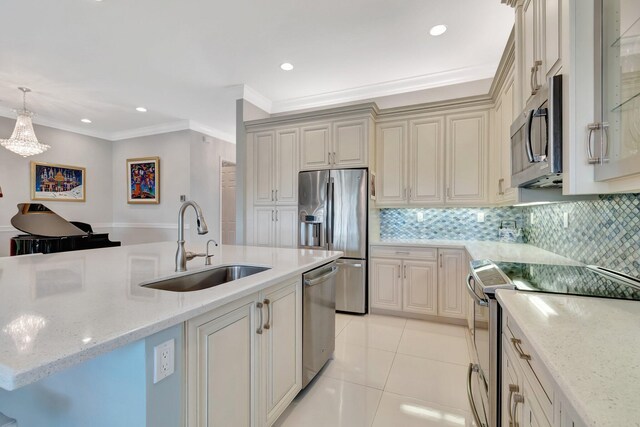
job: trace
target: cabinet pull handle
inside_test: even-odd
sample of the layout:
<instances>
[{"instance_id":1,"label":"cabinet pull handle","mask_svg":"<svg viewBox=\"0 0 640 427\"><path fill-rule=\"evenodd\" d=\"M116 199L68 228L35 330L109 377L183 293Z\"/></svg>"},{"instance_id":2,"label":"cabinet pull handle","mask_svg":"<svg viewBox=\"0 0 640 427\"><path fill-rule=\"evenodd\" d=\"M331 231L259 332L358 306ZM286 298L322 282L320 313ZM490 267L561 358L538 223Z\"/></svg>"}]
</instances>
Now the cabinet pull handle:
<instances>
[{"instance_id":1,"label":"cabinet pull handle","mask_svg":"<svg viewBox=\"0 0 640 427\"><path fill-rule=\"evenodd\" d=\"M511 342L512 342L514 348L518 354L521 359L526 360L531 360L531 356L523 352L521 345L522 341L520 339L516 338L511 338Z\"/></svg>"},{"instance_id":2,"label":"cabinet pull handle","mask_svg":"<svg viewBox=\"0 0 640 427\"><path fill-rule=\"evenodd\" d=\"M274 201L274 190L271 190L271 201Z\"/></svg>"},{"instance_id":3,"label":"cabinet pull handle","mask_svg":"<svg viewBox=\"0 0 640 427\"><path fill-rule=\"evenodd\" d=\"M537 92L536 91L534 84L534 78L535 66L532 66L530 70L530 81L531 95L533 95Z\"/></svg>"},{"instance_id":4,"label":"cabinet pull handle","mask_svg":"<svg viewBox=\"0 0 640 427\"><path fill-rule=\"evenodd\" d=\"M275 201L278 201L278 191L276 188L275 193Z\"/></svg>"},{"instance_id":5,"label":"cabinet pull handle","mask_svg":"<svg viewBox=\"0 0 640 427\"><path fill-rule=\"evenodd\" d=\"M503 182L504 184L504 178L500 178L498 181L498 190L499 188L498 194L500 195L504 195Z\"/></svg>"},{"instance_id":6,"label":"cabinet pull handle","mask_svg":"<svg viewBox=\"0 0 640 427\"><path fill-rule=\"evenodd\" d=\"M280 211L276 210L275 211L275 220L277 223L279 219L278 218L278 212Z\"/></svg>"},{"instance_id":7,"label":"cabinet pull handle","mask_svg":"<svg viewBox=\"0 0 640 427\"><path fill-rule=\"evenodd\" d=\"M509 418L509 427L513 427L514 421L513 417L514 419L512 408L513 407L512 402L513 394L519 391L519 387L517 385L513 384L509 384L508 406L509 410L508 414Z\"/></svg>"},{"instance_id":8,"label":"cabinet pull handle","mask_svg":"<svg viewBox=\"0 0 640 427\"><path fill-rule=\"evenodd\" d=\"M333 152L333 163L335 166L336 162L336 152Z\"/></svg>"},{"instance_id":9,"label":"cabinet pull handle","mask_svg":"<svg viewBox=\"0 0 640 427\"><path fill-rule=\"evenodd\" d=\"M257 334L262 334L263 332L262 326L263 322L263 313L262 309L263 307L263 303L261 302L257 302L256 305L257 309L258 308L260 315L260 320L258 329L256 331Z\"/></svg>"},{"instance_id":10,"label":"cabinet pull handle","mask_svg":"<svg viewBox=\"0 0 640 427\"><path fill-rule=\"evenodd\" d=\"M264 299L263 302L267 309L267 320L263 327L265 330L269 330L271 327L270 323L271 321L271 307L270 303L271 303L269 299Z\"/></svg>"},{"instance_id":11,"label":"cabinet pull handle","mask_svg":"<svg viewBox=\"0 0 640 427\"><path fill-rule=\"evenodd\" d=\"M407 277L407 267L406 265L402 266L404 267L404 279L408 278Z\"/></svg>"},{"instance_id":12,"label":"cabinet pull handle","mask_svg":"<svg viewBox=\"0 0 640 427\"><path fill-rule=\"evenodd\" d=\"M521 394L515 393L513 395L513 404L510 408L510 419L511 417L510 427L519 427L519 423L516 421L517 415L517 408L518 404L523 403L524 403L524 398Z\"/></svg>"},{"instance_id":13,"label":"cabinet pull handle","mask_svg":"<svg viewBox=\"0 0 640 427\"><path fill-rule=\"evenodd\" d=\"M589 123L587 126L588 129L586 145L587 153L587 160L589 164L593 164L600 163L600 157L594 157L592 149L592 136L595 130L601 129L601 123Z\"/></svg>"},{"instance_id":14,"label":"cabinet pull handle","mask_svg":"<svg viewBox=\"0 0 640 427\"><path fill-rule=\"evenodd\" d=\"M408 188L404 187L403 192L403 199L406 200L407 198L407 189Z\"/></svg>"},{"instance_id":15,"label":"cabinet pull handle","mask_svg":"<svg viewBox=\"0 0 640 427\"><path fill-rule=\"evenodd\" d=\"M603 132L602 134L601 145L602 160L603 162L607 162L609 160L608 156L609 150L609 137L608 133L609 123L605 122L601 124Z\"/></svg>"},{"instance_id":16,"label":"cabinet pull handle","mask_svg":"<svg viewBox=\"0 0 640 427\"><path fill-rule=\"evenodd\" d=\"M395 251L395 254L398 255L410 255L410 252L406 251Z\"/></svg>"},{"instance_id":17,"label":"cabinet pull handle","mask_svg":"<svg viewBox=\"0 0 640 427\"><path fill-rule=\"evenodd\" d=\"M412 189L413 188L409 187L409 195L408 199L411 200L412 196Z\"/></svg>"},{"instance_id":18,"label":"cabinet pull handle","mask_svg":"<svg viewBox=\"0 0 640 427\"><path fill-rule=\"evenodd\" d=\"M534 65L531 70L531 77L532 95L535 95L541 87L541 86L538 82L537 72L542 64L542 60L538 60L534 62Z\"/></svg>"},{"instance_id":19,"label":"cabinet pull handle","mask_svg":"<svg viewBox=\"0 0 640 427\"><path fill-rule=\"evenodd\" d=\"M441 253L439 254L440 268L444 267L443 266L443 254Z\"/></svg>"},{"instance_id":20,"label":"cabinet pull handle","mask_svg":"<svg viewBox=\"0 0 640 427\"><path fill-rule=\"evenodd\" d=\"M400 279L401 277L401 268L398 268L397 274L397 278Z\"/></svg>"},{"instance_id":21,"label":"cabinet pull handle","mask_svg":"<svg viewBox=\"0 0 640 427\"><path fill-rule=\"evenodd\" d=\"M274 210L270 211L272 212L271 218L272 216L272 223L274 220Z\"/></svg>"},{"instance_id":22,"label":"cabinet pull handle","mask_svg":"<svg viewBox=\"0 0 640 427\"><path fill-rule=\"evenodd\" d=\"M328 152L328 164L331 165L332 163L332 156L331 158L332 153L330 152Z\"/></svg>"}]
</instances>

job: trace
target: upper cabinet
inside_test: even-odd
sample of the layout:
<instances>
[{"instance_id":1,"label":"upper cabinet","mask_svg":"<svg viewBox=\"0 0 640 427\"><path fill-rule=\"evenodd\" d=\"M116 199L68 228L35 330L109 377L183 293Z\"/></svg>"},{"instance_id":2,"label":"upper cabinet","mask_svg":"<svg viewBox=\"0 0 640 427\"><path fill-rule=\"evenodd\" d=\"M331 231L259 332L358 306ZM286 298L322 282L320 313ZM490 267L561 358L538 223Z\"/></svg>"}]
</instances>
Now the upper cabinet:
<instances>
[{"instance_id":1,"label":"upper cabinet","mask_svg":"<svg viewBox=\"0 0 640 427\"><path fill-rule=\"evenodd\" d=\"M254 194L254 204L258 205L291 204L297 204L298 158L298 129L284 129L283 130L259 132L253 134L254 166L254 180L253 184Z\"/></svg>"},{"instance_id":2,"label":"upper cabinet","mask_svg":"<svg viewBox=\"0 0 640 427\"><path fill-rule=\"evenodd\" d=\"M564 86L565 110L563 121L564 161L564 194L597 194L640 191L640 3L636 0L584 0L576 2L569 13L562 9L562 47L572 53L563 60L563 72L571 77L571 85Z\"/></svg>"},{"instance_id":3,"label":"upper cabinet","mask_svg":"<svg viewBox=\"0 0 640 427\"><path fill-rule=\"evenodd\" d=\"M302 141L301 146L301 170L310 170L334 168L367 167L368 163L369 141L370 135L368 119L356 119L306 126L301 128Z\"/></svg>"},{"instance_id":4,"label":"upper cabinet","mask_svg":"<svg viewBox=\"0 0 640 427\"><path fill-rule=\"evenodd\" d=\"M376 128L377 142L377 206L434 206L447 204L456 205L475 205L488 203L487 179L488 165L488 114L485 110L438 116L430 116L403 121L381 123Z\"/></svg>"},{"instance_id":5,"label":"upper cabinet","mask_svg":"<svg viewBox=\"0 0 640 427\"><path fill-rule=\"evenodd\" d=\"M520 77L523 105L545 85L548 78L556 74L561 66L561 43L560 32L561 28L560 11L562 0L525 0L519 9L517 17L519 46L517 50L520 63Z\"/></svg>"}]
</instances>

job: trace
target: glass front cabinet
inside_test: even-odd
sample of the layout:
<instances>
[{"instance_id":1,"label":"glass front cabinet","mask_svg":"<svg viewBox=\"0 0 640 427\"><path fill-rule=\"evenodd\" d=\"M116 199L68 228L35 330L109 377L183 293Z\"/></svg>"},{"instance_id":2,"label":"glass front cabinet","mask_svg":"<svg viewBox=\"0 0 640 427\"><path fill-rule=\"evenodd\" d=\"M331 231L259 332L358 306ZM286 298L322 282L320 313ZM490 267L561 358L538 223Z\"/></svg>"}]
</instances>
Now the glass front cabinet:
<instances>
[{"instance_id":1,"label":"glass front cabinet","mask_svg":"<svg viewBox=\"0 0 640 427\"><path fill-rule=\"evenodd\" d=\"M590 163L595 165L595 181L606 181L631 175L640 174L640 0L595 0L595 93L596 101L595 105L596 121L588 125L587 148Z\"/></svg>"}]
</instances>

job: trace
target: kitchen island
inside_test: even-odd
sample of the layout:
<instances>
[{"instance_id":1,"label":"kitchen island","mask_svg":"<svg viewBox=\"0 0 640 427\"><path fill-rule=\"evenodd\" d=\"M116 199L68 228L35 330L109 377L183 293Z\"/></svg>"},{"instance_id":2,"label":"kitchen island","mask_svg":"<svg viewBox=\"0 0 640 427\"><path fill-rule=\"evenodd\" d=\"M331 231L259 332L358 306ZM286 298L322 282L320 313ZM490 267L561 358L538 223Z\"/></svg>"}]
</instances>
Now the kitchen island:
<instances>
[{"instance_id":1,"label":"kitchen island","mask_svg":"<svg viewBox=\"0 0 640 427\"><path fill-rule=\"evenodd\" d=\"M55 254L0 258L0 389L0 411L12 417L10 410L18 406L7 402L33 385L29 398L33 405L39 404L35 396L43 392L36 389L43 380L57 381L69 388L69 380L63 376L70 372L83 378L96 374L110 376L103 371L112 365L120 370L124 360L133 361L129 372L123 370L120 380L124 389L127 380L136 375L142 376L138 384L141 391L150 388L149 350L166 339L176 339L176 381L179 393L184 332L183 323L287 280L299 281L302 273L339 258L340 252L231 246L217 247L211 265L205 267L203 259L194 259L188 266L190 272L232 264L248 264L271 267L267 271L204 290L178 293L144 288L139 284L174 275L176 242L159 243ZM73 399L57 396L53 385L48 385L46 402L54 406L59 402L61 411L72 411ZM89 400L87 393L98 395L113 385L103 378L90 382L89 387L106 382L105 390L90 389L83 394ZM77 371L91 363L96 364L91 371ZM149 407L149 394L140 398ZM170 383L169 377L155 386ZM123 359L108 360L111 356ZM135 425L125 423L115 424L109 425Z\"/></svg>"}]
</instances>

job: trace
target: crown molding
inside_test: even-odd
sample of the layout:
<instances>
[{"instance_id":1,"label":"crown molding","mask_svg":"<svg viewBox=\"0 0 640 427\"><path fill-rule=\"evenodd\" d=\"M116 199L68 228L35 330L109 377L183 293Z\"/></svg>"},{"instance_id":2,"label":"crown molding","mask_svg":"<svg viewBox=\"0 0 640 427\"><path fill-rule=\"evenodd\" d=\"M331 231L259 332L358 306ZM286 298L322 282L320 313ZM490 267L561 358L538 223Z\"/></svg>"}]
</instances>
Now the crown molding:
<instances>
[{"instance_id":1,"label":"crown molding","mask_svg":"<svg viewBox=\"0 0 640 427\"><path fill-rule=\"evenodd\" d=\"M404 79L400 79L386 82L322 94L273 102L272 113L314 108L365 100L434 88L494 77L496 69L495 65L486 65L468 67Z\"/></svg>"},{"instance_id":2,"label":"crown molding","mask_svg":"<svg viewBox=\"0 0 640 427\"><path fill-rule=\"evenodd\" d=\"M500 91L504 84L510 72L511 67L515 61L515 25L511 32L505 47L489 91L489 95L495 102L500 95Z\"/></svg>"},{"instance_id":3,"label":"crown molding","mask_svg":"<svg viewBox=\"0 0 640 427\"><path fill-rule=\"evenodd\" d=\"M268 113L272 113L273 103L271 100L254 89L247 85L243 85L242 98L259 108Z\"/></svg>"},{"instance_id":4,"label":"crown molding","mask_svg":"<svg viewBox=\"0 0 640 427\"><path fill-rule=\"evenodd\" d=\"M236 143L236 136L218 130L204 125L198 122L193 121L189 121L189 129L206 135L227 142L234 144Z\"/></svg>"},{"instance_id":5,"label":"crown molding","mask_svg":"<svg viewBox=\"0 0 640 427\"><path fill-rule=\"evenodd\" d=\"M65 131L106 140L110 140L108 133L92 131L80 126L71 126L58 121L36 115L31 118L34 125L42 126L64 131ZM0 107L0 117L4 117L16 121L16 113L11 109Z\"/></svg>"},{"instance_id":6,"label":"crown molding","mask_svg":"<svg viewBox=\"0 0 640 427\"><path fill-rule=\"evenodd\" d=\"M335 116L344 116L348 114L355 115L369 115L374 117L378 114L379 109L375 102L364 103L337 107L319 110L306 111L298 113L288 114L274 115L268 118L249 121L244 122L247 130L257 128L264 125L270 125L282 123L298 122L310 119L327 118Z\"/></svg>"}]
</instances>

